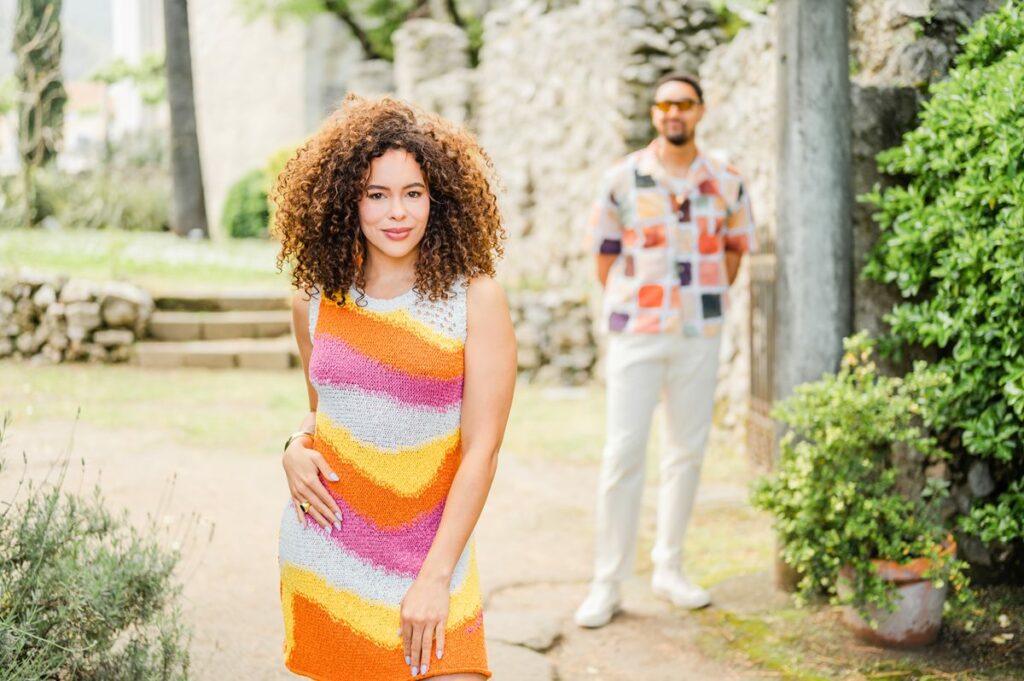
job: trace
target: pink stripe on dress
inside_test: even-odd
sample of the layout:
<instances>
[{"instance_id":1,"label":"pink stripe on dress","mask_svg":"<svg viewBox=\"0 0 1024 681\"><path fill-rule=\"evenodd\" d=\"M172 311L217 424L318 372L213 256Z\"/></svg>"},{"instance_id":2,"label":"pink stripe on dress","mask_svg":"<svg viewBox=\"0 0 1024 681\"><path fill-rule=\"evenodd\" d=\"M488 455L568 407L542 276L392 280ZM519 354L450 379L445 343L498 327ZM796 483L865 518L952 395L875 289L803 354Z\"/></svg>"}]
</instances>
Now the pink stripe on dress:
<instances>
[{"instance_id":1,"label":"pink stripe on dress","mask_svg":"<svg viewBox=\"0 0 1024 681\"><path fill-rule=\"evenodd\" d=\"M431 511L421 515L404 527L394 530L382 529L365 517L359 514L339 496L331 493L343 516L342 531L332 531L330 537L333 542L364 560L391 572L416 577L435 537L445 505L444 500Z\"/></svg>"},{"instance_id":2,"label":"pink stripe on dress","mask_svg":"<svg viewBox=\"0 0 1024 681\"><path fill-rule=\"evenodd\" d=\"M331 335L319 334L316 338L314 352L321 354L321 361L311 363L310 371L313 381L339 386L352 386L373 392L386 394L403 403L412 405L445 408L458 403L462 400L463 377L446 380L418 377L386 365L357 351L343 341Z\"/></svg>"}]
</instances>

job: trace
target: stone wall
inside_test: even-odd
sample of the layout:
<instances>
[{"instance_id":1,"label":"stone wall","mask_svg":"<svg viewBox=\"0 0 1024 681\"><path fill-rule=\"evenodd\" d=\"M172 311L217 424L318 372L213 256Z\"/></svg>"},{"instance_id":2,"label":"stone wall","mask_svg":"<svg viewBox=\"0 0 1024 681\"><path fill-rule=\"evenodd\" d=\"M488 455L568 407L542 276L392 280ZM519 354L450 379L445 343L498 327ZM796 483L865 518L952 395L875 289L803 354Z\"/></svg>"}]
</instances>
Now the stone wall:
<instances>
[{"instance_id":1,"label":"stone wall","mask_svg":"<svg viewBox=\"0 0 1024 681\"><path fill-rule=\"evenodd\" d=\"M414 19L406 22L393 36L395 55L395 83L398 96L410 100L455 122L469 122L473 95L474 73L469 67L468 39L464 31L453 24L427 19Z\"/></svg>"},{"instance_id":2,"label":"stone wall","mask_svg":"<svg viewBox=\"0 0 1024 681\"><path fill-rule=\"evenodd\" d=\"M701 0L681 4L676 0L583 0L550 11L547 3L530 0L515 0L486 16L473 116L483 145L488 150L505 185L502 206L511 234L500 276L508 283L587 291L592 289L592 265L585 241L585 221L600 175L613 161L651 139L648 110L653 82L671 69L695 70L705 53L722 39L709 3Z\"/></svg>"},{"instance_id":3,"label":"stone wall","mask_svg":"<svg viewBox=\"0 0 1024 681\"><path fill-rule=\"evenodd\" d=\"M521 377L538 382L580 385L592 380L597 360L597 343L592 333L587 298L585 294L553 290L545 292L514 290L509 292L509 305L516 332L518 348L518 368Z\"/></svg>"},{"instance_id":4,"label":"stone wall","mask_svg":"<svg viewBox=\"0 0 1024 681\"><path fill-rule=\"evenodd\" d=\"M15 273L0 273L0 358L11 357L52 364L67 361L120 362L128 360L131 345L143 335L154 305L148 293L131 285L119 282L99 283L22 271Z\"/></svg>"}]
</instances>

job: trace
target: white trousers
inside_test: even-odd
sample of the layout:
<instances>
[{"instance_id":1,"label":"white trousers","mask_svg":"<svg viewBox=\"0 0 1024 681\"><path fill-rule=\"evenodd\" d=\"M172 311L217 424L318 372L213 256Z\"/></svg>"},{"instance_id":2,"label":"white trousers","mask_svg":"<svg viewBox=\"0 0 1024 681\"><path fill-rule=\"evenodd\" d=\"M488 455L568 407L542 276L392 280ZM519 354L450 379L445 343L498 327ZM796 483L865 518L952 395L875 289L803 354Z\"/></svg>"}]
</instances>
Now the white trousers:
<instances>
[{"instance_id":1,"label":"white trousers","mask_svg":"<svg viewBox=\"0 0 1024 681\"><path fill-rule=\"evenodd\" d=\"M656 540L651 556L656 568L681 569L683 542L693 506L711 423L721 338L690 338L659 334L612 334L609 339L606 362L607 408L607 434L598 491L594 581L615 582L629 577L633 572L645 470L645 456L653 411L661 397L664 403L663 444L661 455Z\"/></svg>"}]
</instances>

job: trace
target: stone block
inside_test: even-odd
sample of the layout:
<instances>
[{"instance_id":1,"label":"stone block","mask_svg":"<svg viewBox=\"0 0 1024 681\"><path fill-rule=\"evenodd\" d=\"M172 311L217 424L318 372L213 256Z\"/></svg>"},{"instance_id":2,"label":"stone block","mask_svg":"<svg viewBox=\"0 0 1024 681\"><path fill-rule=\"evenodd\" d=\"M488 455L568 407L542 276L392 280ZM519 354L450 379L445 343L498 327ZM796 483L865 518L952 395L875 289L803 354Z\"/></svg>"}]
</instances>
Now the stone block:
<instances>
[{"instance_id":1,"label":"stone block","mask_svg":"<svg viewBox=\"0 0 1024 681\"><path fill-rule=\"evenodd\" d=\"M74 327L81 329L87 332L99 327L102 322L100 314L100 304L93 302L74 302L65 304L65 316L67 320L69 328Z\"/></svg>"},{"instance_id":2,"label":"stone block","mask_svg":"<svg viewBox=\"0 0 1024 681\"><path fill-rule=\"evenodd\" d=\"M60 302L69 303L76 303L89 302L93 300L95 291L95 285L88 281L80 279L71 279L62 287L59 296Z\"/></svg>"},{"instance_id":3,"label":"stone block","mask_svg":"<svg viewBox=\"0 0 1024 681\"><path fill-rule=\"evenodd\" d=\"M131 330L125 329L105 329L94 332L92 339L95 343L106 348L111 348L117 346L131 345L135 339L135 335Z\"/></svg>"}]
</instances>

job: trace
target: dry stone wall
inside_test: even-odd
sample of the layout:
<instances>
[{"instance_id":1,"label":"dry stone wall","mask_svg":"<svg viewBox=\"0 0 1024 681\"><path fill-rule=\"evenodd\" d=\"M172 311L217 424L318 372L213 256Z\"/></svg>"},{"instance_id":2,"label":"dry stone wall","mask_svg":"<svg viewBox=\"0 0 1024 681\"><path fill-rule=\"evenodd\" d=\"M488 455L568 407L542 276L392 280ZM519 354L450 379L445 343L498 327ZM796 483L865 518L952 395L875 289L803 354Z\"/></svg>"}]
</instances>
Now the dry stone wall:
<instances>
[{"instance_id":1,"label":"dry stone wall","mask_svg":"<svg viewBox=\"0 0 1024 681\"><path fill-rule=\"evenodd\" d=\"M464 31L453 24L427 19L414 19L406 22L393 36L395 52L395 83L399 97L413 101L453 121L463 123L469 121L473 94L474 72L469 68L468 39Z\"/></svg>"},{"instance_id":2,"label":"dry stone wall","mask_svg":"<svg viewBox=\"0 0 1024 681\"><path fill-rule=\"evenodd\" d=\"M675 0L583 0L551 11L545 2L514 0L486 17L473 118L484 146L491 155L505 186L503 205L510 237L501 274L506 283L585 291L592 287L592 268L585 241L585 220L600 175L612 162L651 138L647 112L653 82L670 69L695 70L702 56L722 39L709 3L702 1L681 3Z\"/></svg>"},{"instance_id":3,"label":"dry stone wall","mask_svg":"<svg viewBox=\"0 0 1024 681\"><path fill-rule=\"evenodd\" d=\"M128 284L118 282L98 283L23 270L15 273L0 273L0 358L30 359L35 362L53 364L67 361L120 362L128 360L131 345L142 336L154 307L152 298L144 291Z\"/></svg>"}]
</instances>

